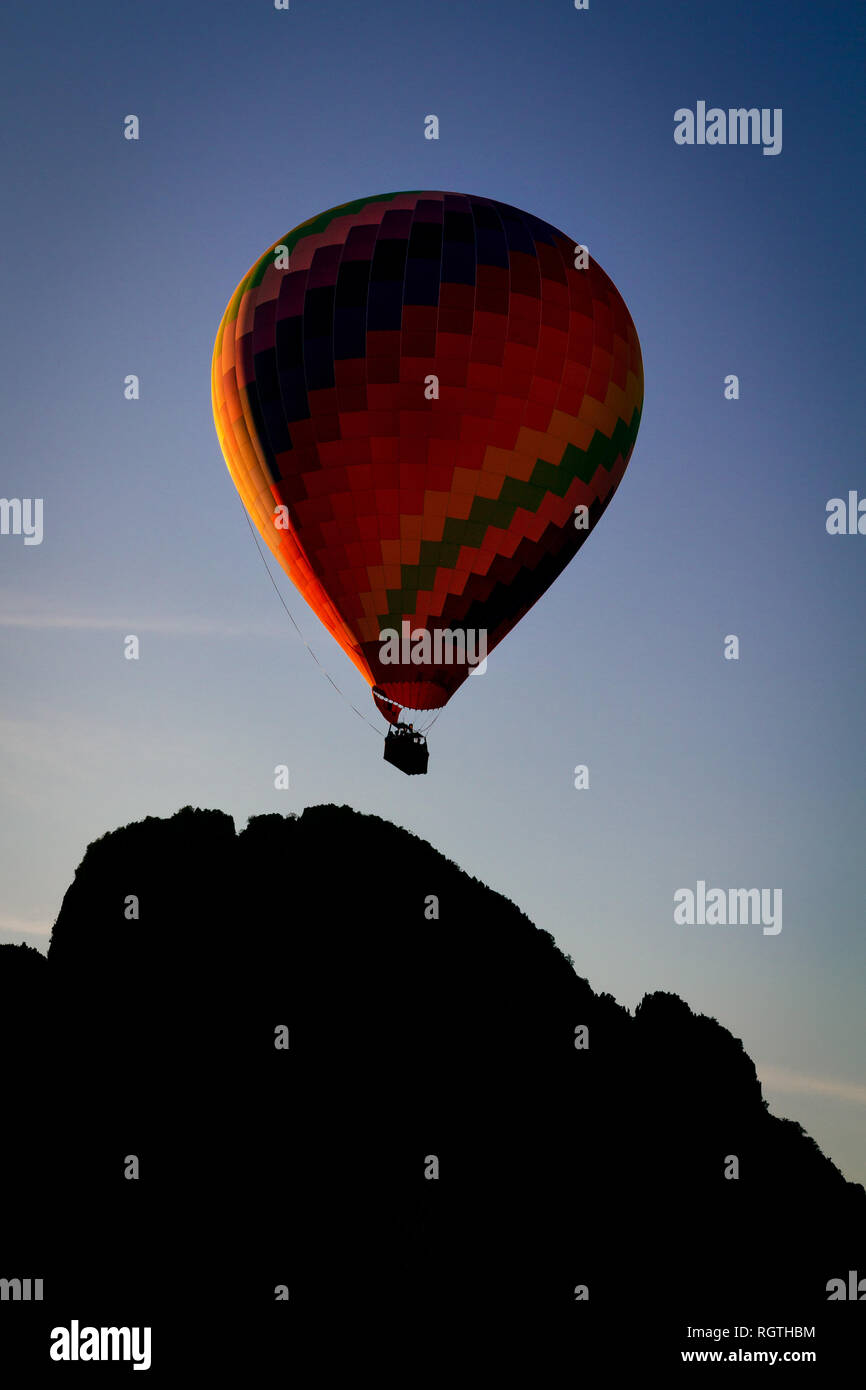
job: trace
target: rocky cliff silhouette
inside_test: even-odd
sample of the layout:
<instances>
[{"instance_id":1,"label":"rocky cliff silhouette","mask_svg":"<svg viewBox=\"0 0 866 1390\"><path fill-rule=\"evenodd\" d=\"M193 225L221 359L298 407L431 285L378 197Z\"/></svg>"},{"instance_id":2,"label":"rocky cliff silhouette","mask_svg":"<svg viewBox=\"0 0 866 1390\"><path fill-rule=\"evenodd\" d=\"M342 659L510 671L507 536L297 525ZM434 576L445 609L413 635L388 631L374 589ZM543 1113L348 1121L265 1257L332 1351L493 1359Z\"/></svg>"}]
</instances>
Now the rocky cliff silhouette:
<instances>
[{"instance_id":1,"label":"rocky cliff silhouette","mask_svg":"<svg viewBox=\"0 0 866 1390\"><path fill-rule=\"evenodd\" d=\"M70 1318L154 1324L154 1376L160 1351L176 1370L200 1365L188 1328L203 1318L216 1360L285 1358L287 1329L378 1327L390 1345L410 1324L443 1330L453 1321L558 1319L579 1348L601 1327L641 1339L662 1322L671 1331L748 1317L811 1324L827 1313L827 1280L866 1269L866 1192L846 1179L798 1124L769 1115L752 1062L730 1032L671 994L652 993L631 1014L579 976L550 936L510 903L407 831L346 807L320 806L296 816L258 815L241 834L224 813L192 809L126 826L90 845L61 906L47 958L26 947L0 946L0 1021L5 1065L1 1276L43 1277L46 1300L3 1322L24 1353L44 1355L43 1329ZM738 1158L739 1178L724 1177L730 1155ZM134 1154L140 1176L124 1176ZM289 1047L274 1046L284 1025Z\"/></svg>"}]
</instances>

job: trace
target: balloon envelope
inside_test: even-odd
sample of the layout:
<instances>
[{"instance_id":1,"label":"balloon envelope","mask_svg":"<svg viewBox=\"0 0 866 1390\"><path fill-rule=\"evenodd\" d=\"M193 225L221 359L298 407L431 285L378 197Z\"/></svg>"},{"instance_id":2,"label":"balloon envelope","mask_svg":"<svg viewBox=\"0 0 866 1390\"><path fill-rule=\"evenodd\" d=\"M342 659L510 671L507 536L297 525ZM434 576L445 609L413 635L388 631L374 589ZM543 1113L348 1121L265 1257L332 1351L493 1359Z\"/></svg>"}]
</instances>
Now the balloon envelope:
<instances>
[{"instance_id":1,"label":"balloon envelope","mask_svg":"<svg viewBox=\"0 0 866 1390\"><path fill-rule=\"evenodd\" d=\"M211 368L215 425L228 468L255 526L293 583L371 686L379 708L393 722L401 708L439 709L469 675L482 646L489 654L552 583L583 543L617 489L634 446L643 402L643 370L637 333L622 298L594 258L583 268L575 241L536 217L493 199L455 193L414 191L379 195L334 208L292 230L259 258L235 291L219 326Z\"/></svg>"}]
</instances>

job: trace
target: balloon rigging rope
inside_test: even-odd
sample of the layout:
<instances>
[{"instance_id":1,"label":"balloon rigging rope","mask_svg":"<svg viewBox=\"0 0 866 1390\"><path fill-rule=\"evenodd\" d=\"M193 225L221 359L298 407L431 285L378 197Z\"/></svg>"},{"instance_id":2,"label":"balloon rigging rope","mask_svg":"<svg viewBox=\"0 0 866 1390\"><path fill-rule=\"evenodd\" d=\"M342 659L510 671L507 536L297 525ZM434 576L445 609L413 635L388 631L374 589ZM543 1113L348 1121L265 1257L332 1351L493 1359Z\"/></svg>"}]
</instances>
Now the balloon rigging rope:
<instances>
[{"instance_id":1,"label":"balloon rigging rope","mask_svg":"<svg viewBox=\"0 0 866 1390\"><path fill-rule=\"evenodd\" d=\"M241 503L244 515L271 583L287 615L301 640L324 676L347 704L380 738L385 738L382 733L352 702L336 683L319 660L314 651L308 642L285 601L268 564L245 506Z\"/></svg>"},{"instance_id":2,"label":"balloon rigging rope","mask_svg":"<svg viewBox=\"0 0 866 1390\"><path fill-rule=\"evenodd\" d=\"M270 581L284 610L303 644L323 675L346 703L380 738L385 738L380 729L376 726L354 705L350 699L339 687L319 660L300 628L286 602L274 578L245 505L241 502L242 510ZM418 732L425 736L435 723L442 711L440 707L429 722ZM400 705L394 701L387 702L402 710L410 707Z\"/></svg>"}]
</instances>

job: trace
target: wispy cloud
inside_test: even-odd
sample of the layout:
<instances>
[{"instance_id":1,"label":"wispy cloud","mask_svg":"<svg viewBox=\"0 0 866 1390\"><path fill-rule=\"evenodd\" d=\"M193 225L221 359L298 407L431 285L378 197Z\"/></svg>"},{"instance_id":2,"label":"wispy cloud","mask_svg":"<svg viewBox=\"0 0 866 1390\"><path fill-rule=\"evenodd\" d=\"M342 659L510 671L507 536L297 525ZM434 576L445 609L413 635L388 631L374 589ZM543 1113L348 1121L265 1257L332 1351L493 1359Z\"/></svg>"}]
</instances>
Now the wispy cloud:
<instances>
[{"instance_id":1,"label":"wispy cloud","mask_svg":"<svg viewBox=\"0 0 866 1390\"><path fill-rule=\"evenodd\" d=\"M240 625L227 623L219 619L187 615L170 615L144 616L128 613L123 617L101 614L87 614L41 610L13 610L0 608L0 627L30 630L109 631L120 634L149 632L169 636L194 636L232 638L253 636L274 639L281 636L287 626L275 611L274 621Z\"/></svg>"},{"instance_id":2,"label":"wispy cloud","mask_svg":"<svg viewBox=\"0 0 866 1390\"><path fill-rule=\"evenodd\" d=\"M852 1104L866 1105L866 1085L830 1078L823 1078L797 1072L782 1067L758 1065L757 1069L759 1077L764 1087L781 1093L820 1096L842 1100Z\"/></svg>"},{"instance_id":3,"label":"wispy cloud","mask_svg":"<svg viewBox=\"0 0 866 1390\"><path fill-rule=\"evenodd\" d=\"M28 919L22 919L0 912L0 946L25 944L47 954L50 942L52 924L38 922Z\"/></svg>"},{"instance_id":4,"label":"wispy cloud","mask_svg":"<svg viewBox=\"0 0 866 1390\"><path fill-rule=\"evenodd\" d=\"M50 935L52 924L28 919L19 918L12 915L0 912L0 932L13 934L36 935Z\"/></svg>"}]
</instances>

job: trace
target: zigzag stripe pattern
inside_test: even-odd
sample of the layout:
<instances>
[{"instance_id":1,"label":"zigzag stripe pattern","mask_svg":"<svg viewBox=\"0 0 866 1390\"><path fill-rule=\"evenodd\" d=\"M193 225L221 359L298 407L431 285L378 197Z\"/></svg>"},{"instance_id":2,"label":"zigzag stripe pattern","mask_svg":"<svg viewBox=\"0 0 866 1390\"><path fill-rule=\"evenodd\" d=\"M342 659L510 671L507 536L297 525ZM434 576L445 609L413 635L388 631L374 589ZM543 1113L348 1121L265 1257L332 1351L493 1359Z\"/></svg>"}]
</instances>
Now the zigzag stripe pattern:
<instances>
[{"instance_id":1,"label":"zigzag stripe pattern","mask_svg":"<svg viewBox=\"0 0 866 1390\"><path fill-rule=\"evenodd\" d=\"M594 259L577 269L574 241L540 219L496 200L454 193L409 191L361 199L330 210L292 230L259 258L235 291L218 330L213 357L212 390L216 428L230 472L259 532L299 591L371 685L391 699L421 710L441 707L470 672L466 664L421 668L380 662L380 633L409 621L413 630L485 628L489 653L577 553L619 484L635 443L643 400L643 372L638 336L622 298ZM574 527L578 505L588 508L588 529ZM273 526L276 506L289 518L284 530Z\"/></svg>"}]
</instances>

